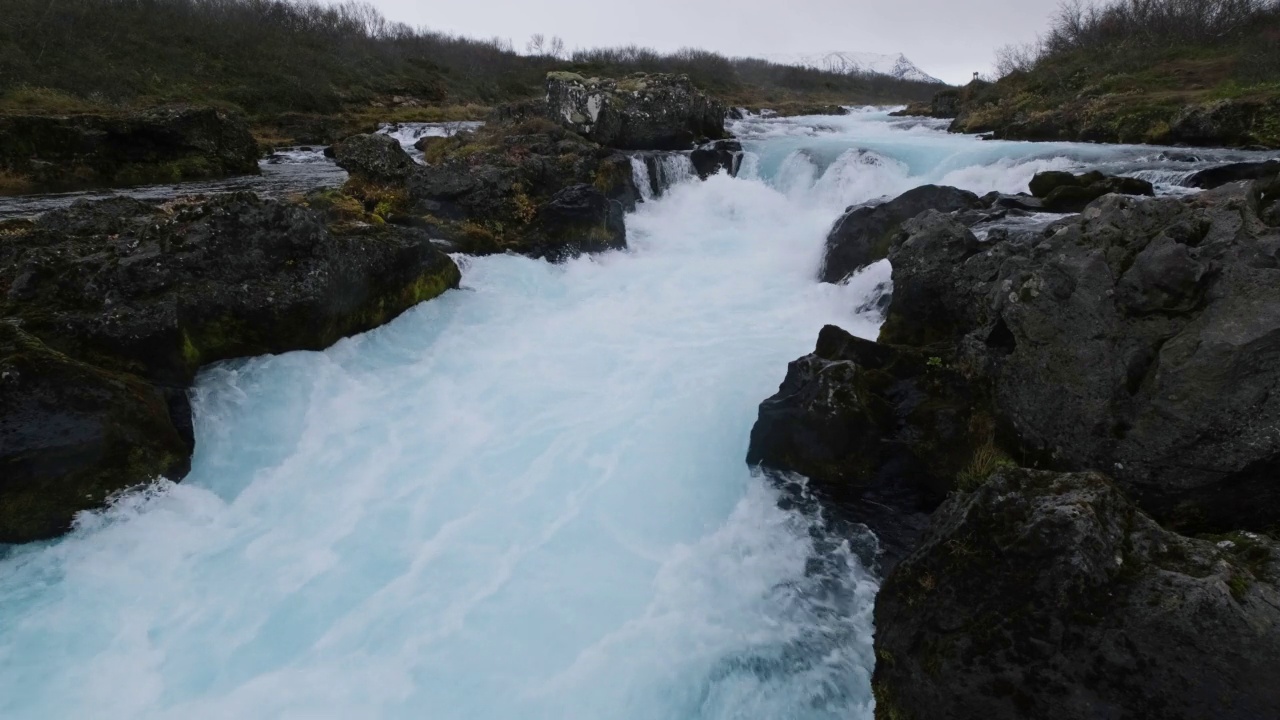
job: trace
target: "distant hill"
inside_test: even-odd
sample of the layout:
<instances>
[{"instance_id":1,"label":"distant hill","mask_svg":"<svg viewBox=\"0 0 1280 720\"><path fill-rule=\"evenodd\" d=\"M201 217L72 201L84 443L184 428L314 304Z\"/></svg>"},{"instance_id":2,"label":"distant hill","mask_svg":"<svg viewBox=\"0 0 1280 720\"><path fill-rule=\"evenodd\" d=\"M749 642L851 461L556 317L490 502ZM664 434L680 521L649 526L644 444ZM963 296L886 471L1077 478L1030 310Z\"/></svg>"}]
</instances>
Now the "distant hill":
<instances>
[{"instance_id":1,"label":"distant hill","mask_svg":"<svg viewBox=\"0 0 1280 720\"><path fill-rule=\"evenodd\" d=\"M828 52L803 54L766 54L764 58L775 63L810 68L838 74L876 74L889 76L898 79L930 83L942 83L942 81L924 72L903 54L896 55L845 51L832 51Z\"/></svg>"}]
</instances>

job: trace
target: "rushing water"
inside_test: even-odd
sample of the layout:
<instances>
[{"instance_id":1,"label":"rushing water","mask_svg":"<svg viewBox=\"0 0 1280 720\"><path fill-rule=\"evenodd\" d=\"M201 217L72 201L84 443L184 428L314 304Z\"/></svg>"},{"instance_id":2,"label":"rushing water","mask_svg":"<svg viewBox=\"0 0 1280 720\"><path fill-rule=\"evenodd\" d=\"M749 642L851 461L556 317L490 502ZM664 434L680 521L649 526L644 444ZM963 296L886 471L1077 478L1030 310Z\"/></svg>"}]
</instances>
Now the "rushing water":
<instances>
[{"instance_id":1,"label":"rushing water","mask_svg":"<svg viewBox=\"0 0 1280 720\"><path fill-rule=\"evenodd\" d=\"M873 595L877 585L848 548L804 514L779 509L777 491L742 463L757 404L775 390L789 360L809 351L824 322L872 337L878 319L853 312L889 271L882 262L841 287L815 283L824 235L843 207L935 180L979 190L1021 190L1036 169L1098 163L1132 172L1181 170L1158 149L986 142L865 111L850 117L744 121L737 126L749 152L739 176L678 183L628 217L630 250L552 265L515 256L463 258L463 288L411 310L391 324L318 353L302 352L222 364L203 371L194 394L198 447L188 481L125 497L104 513L83 516L76 532L59 542L9 549L0 564L0 718L122 718L744 719L869 718Z\"/></svg>"}]
</instances>

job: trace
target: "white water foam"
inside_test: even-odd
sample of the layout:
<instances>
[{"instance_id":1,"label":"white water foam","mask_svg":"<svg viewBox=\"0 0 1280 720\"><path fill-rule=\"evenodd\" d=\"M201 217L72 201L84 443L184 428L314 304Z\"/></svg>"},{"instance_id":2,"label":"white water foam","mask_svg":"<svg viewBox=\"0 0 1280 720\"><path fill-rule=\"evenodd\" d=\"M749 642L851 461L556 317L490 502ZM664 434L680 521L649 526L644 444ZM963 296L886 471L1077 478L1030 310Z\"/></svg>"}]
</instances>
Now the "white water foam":
<instances>
[{"instance_id":1,"label":"white water foam","mask_svg":"<svg viewBox=\"0 0 1280 720\"><path fill-rule=\"evenodd\" d=\"M467 132L476 130L486 124L481 121L456 121L448 122L422 123L418 122L400 123L389 123L381 125L377 132L391 137L397 140L406 151L413 155L415 154L415 144L421 139L427 137L450 137L460 132Z\"/></svg>"},{"instance_id":2,"label":"white water foam","mask_svg":"<svg viewBox=\"0 0 1280 720\"><path fill-rule=\"evenodd\" d=\"M649 170L648 165L642 156L631 156L630 161L632 169L632 178L642 201L651 201L654 197L654 192L652 179Z\"/></svg>"},{"instance_id":3,"label":"white water foam","mask_svg":"<svg viewBox=\"0 0 1280 720\"><path fill-rule=\"evenodd\" d=\"M56 545L20 548L0 564L0 718L590 718L869 717L870 609L875 583L851 555L842 560L837 597L808 572L810 520L776 508L776 492L742 463L757 403L775 390L787 361L810 350L821 325L834 321L870 337L876 324L850 311L888 269L880 267L850 287L812 282L830 214L792 201L766 185L717 176L704 183L679 183L630 218L632 250L553 265L508 255L467 260L463 289L416 308L384 328L340 343L325 353L294 353L217 366L201 375L196 400L199 447L189 481L120 504Z\"/></svg>"},{"instance_id":4,"label":"white water foam","mask_svg":"<svg viewBox=\"0 0 1280 720\"><path fill-rule=\"evenodd\" d=\"M777 508L777 491L743 465L758 402L775 391L789 360L810 351L820 326L834 322L864 337L875 336L878 317L853 312L890 273L882 262L840 286L815 283L824 236L843 208L951 175L979 193L1024 182L1028 166L1098 161L1135 165L1124 149L979 142L863 112L813 123L752 119L741 176L678 183L628 218L630 250L553 265L512 256L464 259L464 287L321 353L294 353L218 365L201 374L195 395L198 448L189 480L126 497L105 513L85 515L76 533L58 542L9 549L0 562L0 718L11 719L415 718L812 719L871 717L871 607L876 584L849 551L806 516Z\"/></svg>"}]
</instances>

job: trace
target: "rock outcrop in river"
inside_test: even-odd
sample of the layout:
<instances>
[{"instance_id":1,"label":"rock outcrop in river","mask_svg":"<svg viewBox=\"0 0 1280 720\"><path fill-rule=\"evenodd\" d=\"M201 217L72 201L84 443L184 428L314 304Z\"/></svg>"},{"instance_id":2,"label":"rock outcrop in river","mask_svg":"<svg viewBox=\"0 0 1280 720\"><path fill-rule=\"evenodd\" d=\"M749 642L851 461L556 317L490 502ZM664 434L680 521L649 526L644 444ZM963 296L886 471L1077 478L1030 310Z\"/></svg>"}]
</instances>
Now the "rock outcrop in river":
<instances>
[{"instance_id":1,"label":"rock outcrop in river","mask_svg":"<svg viewBox=\"0 0 1280 720\"><path fill-rule=\"evenodd\" d=\"M393 139L375 135L355 135L333 148L336 161L353 176L342 192L392 224L423 226L461 251L480 254L510 251L555 260L579 253L626 248L624 212L634 209L643 194L635 183L629 151L687 150L689 172L703 178L723 168L733 172L742 147L731 141L715 141L692 150L695 139L724 136L723 111L681 76L639 75L622 80L582 80L564 73L549 74L547 100L500 108L483 129L431 140L422 146L423 163L416 163ZM591 113L591 122L575 120L577 113ZM656 169L657 158L644 158Z\"/></svg>"},{"instance_id":2,"label":"rock outcrop in river","mask_svg":"<svg viewBox=\"0 0 1280 720\"><path fill-rule=\"evenodd\" d=\"M335 147L335 160L353 176L343 191L391 224L424 227L437 237L450 241L457 250L478 255L510 251L556 260L583 252L626 248L624 213L634 207L639 196L633 181L629 157L590 142L544 119L534 118L514 124L491 125L476 132L436 139L426 148L427 165L415 163L394 140L380 135L358 135Z\"/></svg>"},{"instance_id":3,"label":"rock outcrop in river","mask_svg":"<svg viewBox=\"0 0 1280 720\"><path fill-rule=\"evenodd\" d=\"M1268 536L1280 523L1280 264L1280 177L1179 199L1107 195L1042 230L1000 230L978 241L964 212L927 211L902 223L887 241L894 292L878 343L859 341L832 327L823 331L816 353L793 363L778 394L762 404L749 461L777 473L800 473L843 514L885 535L887 581L876 605L878 718L1160 717L1268 717L1280 714L1280 697L1261 676L1280 653L1277 546Z\"/></svg>"},{"instance_id":4,"label":"rock outcrop in river","mask_svg":"<svg viewBox=\"0 0 1280 720\"><path fill-rule=\"evenodd\" d=\"M915 188L887 202L850 207L836 223L828 235L823 265L818 276L824 282L838 283L851 274L888 256L895 237L905 222L928 210L954 214L957 220L967 225L974 225L1005 217L1012 213L1077 213L1089 203L1107 194L1154 196L1154 189L1151 183L1136 178L1109 176L1095 171L1078 175L1053 171L1038 173L1030 183L1031 194L1007 195L994 192L980 198L971 192L947 186L927 185Z\"/></svg>"},{"instance_id":5,"label":"rock outcrop in river","mask_svg":"<svg viewBox=\"0 0 1280 720\"><path fill-rule=\"evenodd\" d=\"M243 117L223 109L191 107L168 107L121 116L99 115L43 116L25 115L0 115L0 174L7 176L0 186L0 193L173 182L258 173L259 150Z\"/></svg>"},{"instance_id":6,"label":"rock outcrop in river","mask_svg":"<svg viewBox=\"0 0 1280 720\"><path fill-rule=\"evenodd\" d=\"M549 117L586 138L606 146L630 150L690 150L697 142L724 138L725 109L722 104L708 97L684 75L652 74L639 73L621 79L589 78L566 72L555 72L547 77L547 101Z\"/></svg>"},{"instance_id":7,"label":"rock outcrop in river","mask_svg":"<svg viewBox=\"0 0 1280 720\"><path fill-rule=\"evenodd\" d=\"M5 223L0 248L0 394L0 543L36 540L66 531L76 511L100 506L110 494L163 475L177 479L185 472L193 440L186 390L201 366L223 359L302 349L322 349L343 337L377 327L407 309L457 286L461 274L452 260L437 249L426 232L282 202L263 200L245 192L205 201L178 201L158 207L127 199L78 204L35 220Z\"/></svg>"}]
</instances>

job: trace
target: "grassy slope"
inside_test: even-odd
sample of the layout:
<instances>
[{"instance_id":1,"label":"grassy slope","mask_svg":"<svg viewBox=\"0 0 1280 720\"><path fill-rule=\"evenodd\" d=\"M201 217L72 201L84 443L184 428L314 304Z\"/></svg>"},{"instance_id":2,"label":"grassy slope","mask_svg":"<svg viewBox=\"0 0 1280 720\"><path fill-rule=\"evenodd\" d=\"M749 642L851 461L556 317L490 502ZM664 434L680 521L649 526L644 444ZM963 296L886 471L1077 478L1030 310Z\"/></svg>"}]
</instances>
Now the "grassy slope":
<instances>
[{"instance_id":1,"label":"grassy slope","mask_svg":"<svg viewBox=\"0 0 1280 720\"><path fill-rule=\"evenodd\" d=\"M987 88L974 92L952 129L964 132L995 132L1002 136L1032 139L1074 139L1115 142L1161 143L1187 141L1180 135L1178 121L1189 109L1221 107L1226 115L1238 118L1238 131L1223 127L1222 144L1280 147L1280 34L1280 27L1228 46L1210 47L1185 44L1168 47L1136 49L1105 54L1080 50L1044 58L1028 71L1013 73Z\"/></svg>"}]
</instances>

